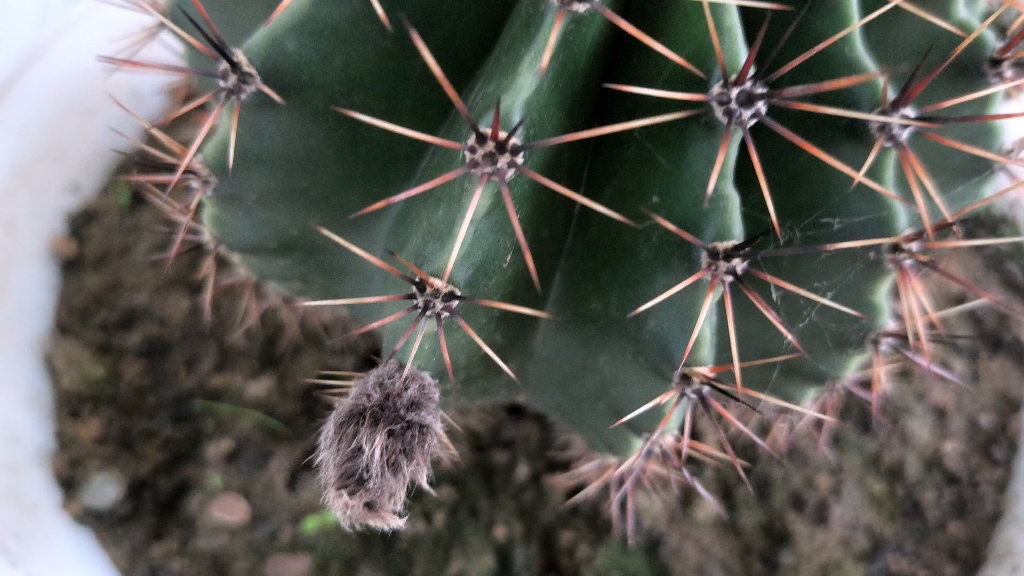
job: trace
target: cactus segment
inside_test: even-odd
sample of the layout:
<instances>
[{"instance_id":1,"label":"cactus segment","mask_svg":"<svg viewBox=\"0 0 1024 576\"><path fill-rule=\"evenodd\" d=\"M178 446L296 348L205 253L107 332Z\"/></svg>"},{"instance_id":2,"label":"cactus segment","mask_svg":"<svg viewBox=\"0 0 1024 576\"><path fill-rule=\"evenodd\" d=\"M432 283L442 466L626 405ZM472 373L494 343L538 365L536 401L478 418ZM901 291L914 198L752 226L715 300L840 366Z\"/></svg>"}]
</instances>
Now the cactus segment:
<instances>
[{"instance_id":1,"label":"cactus segment","mask_svg":"<svg viewBox=\"0 0 1024 576\"><path fill-rule=\"evenodd\" d=\"M595 15L584 15L566 22L562 37L574 42L554 59L541 84L536 75L554 6L523 3L512 16L504 34L466 97L471 117L486 131L492 126L496 102L501 104L500 131L511 131L518 122L526 120L516 137L531 142L589 127L588 115L602 64L600 50L595 50L611 27ZM452 247L464 236L462 246L451 270L451 281L466 292L480 297L543 307L512 226L504 191L486 173L482 190L480 175L469 174L441 188L400 203L389 230L394 247L429 272L439 276L450 269ZM523 173L509 178L507 192L519 220L527 223L523 231L534 259L541 289L549 285L576 208L575 203L552 192ZM521 391L477 350L476 342L451 334L447 339L459 384L459 399L509 397ZM490 311L466 309L466 320L479 334L504 335L500 340L485 337L516 374L522 369L528 342L538 320ZM576 188L586 167L586 143L526 150L524 161L529 170L569 188ZM414 182L422 182L467 165L464 152L434 148ZM441 374L444 358L432 338L422 347L417 365ZM439 136L462 142L471 134L464 119L454 114ZM475 197L478 202L473 218L467 225L465 217ZM384 334L385 342L392 341L400 327ZM422 214L431 213L431 224L423 227ZM375 213L357 218L376 218Z\"/></svg>"},{"instance_id":2,"label":"cactus segment","mask_svg":"<svg viewBox=\"0 0 1024 576\"><path fill-rule=\"evenodd\" d=\"M226 176L231 119L225 119L202 153L220 181L203 214L208 228L254 272L310 299L370 304L352 310L367 325L382 328L384 357L394 348L417 369L458 382L458 395L447 394L442 403L521 396L571 425L597 450L628 456L657 425L675 426L691 407L670 401L630 419L622 418L671 391L680 365L744 366L736 393L765 391L800 402L828 381L841 378L867 359L866 342L889 321L893 270L871 248L817 251L814 246L896 236L911 228L936 229L944 216L928 189L933 186L950 214L991 193L992 160L941 145L931 133L998 154L999 130L992 121L947 123L934 117L991 115L998 93L948 107L928 107L988 87L985 65L995 45L990 32L972 33L991 12L968 0L795 0L765 25L767 11L732 4L674 0L639 2L544 0L390 0L384 4L395 25L389 33L368 1L297 0L241 47L262 80L288 102L286 107L255 97L240 119L234 174ZM400 255L427 278L455 298L507 305L459 306L457 315L472 331L433 337L434 323L399 314L416 298L401 281L363 261L385 260L388 250ZM892 99L933 42L918 77L925 77L968 36L971 41L922 91L919 109L884 109L883 87ZM705 273L708 248L748 241L749 248L730 260L738 277L727 294ZM877 143L880 136L911 147L914 157ZM806 356L768 365L749 362L798 352ZM344 248L316 231L315 226L345 240ZM640 42L623 21L654 40ZM903 171L931 176L910 182Z\"/></svg>"},{"instance_id":3,"label":"cactus segment","mask_svg":"<svg viewBox=\"0 0 1024 576\"><path fill-rule=\"evenodd\" d=\"M776 196L777 218L787 224L783 232L784 246L816 245L863 238L893 236L907 225L906 207L862 183L854 187L848 169L859 170L872 144L866 120L774 107L769 113L776 126L756 126L752 131L766 179ZM752 267L863 314L858 317L816 302L747 274L748 284L774 309L807 354L807 360L744 370L744 379L771 393L798 401L830 379L846 374L863 357L866 338L888 318L887 289L891 284L891 274L882 262L870 259L863 250L789 255L783 258L760 257L757 252L771 247L764 241L754 248ZM878 72L864 46L858 28L805 60L799 60L826 39L857 24L868 13L859 11L856 1L795 3L795 9L808 11L775 57L769 76L792 67L773 84L774 89L825 82L833 79ZM794 350L792 346L748 298L736 298L735 316L744 320L737 326L739 346L744 359L766 358ZM769 231L770 218L763 206L759 177L748 158L740 159L735 183L743 199L745 227L752 233ZM869 97L882 87L880 78L843 90L823 92L812 99L814 103L847 110L866 110ZM846 165L845 173L813 156L780 132L791 133ZM866 175L892 191L892 164L879 161ZM786 27L770 28L764 43L775 46ZM846 221L850 214L861 215L853 227ZM716 360L724 362L727 357L720 353ZM755 21L747 17L748 31Z\"/></svg>"},{"instance_id":4,"label":"cactus segment","mask_svg":"<svg viewBox=\"0 0 1024 576\"><path fill-rule=\"evenodd\" d=\"M316 298L381 293L393 286L385 275L367 274L359 263L327 242L311 226L315 223L337 232L372 253L381 255L387 243L380 220L347 218L356 210L407 185L417 172L427 145L349 120L331 109L336 106L349 107L427 132L435 132L450 114L451 106L407 36L385 31L367 2L296 2L271 24L256 33L243 49L266 83L273 84L289 105L276 110L265 102L253 101L251 112L241 116L235 174L209 200L205 218L219 239L243 256L244 264L262 277L278 281L295 292ZM446 0L438 3L394 2L394 7L435 32L427 35L436 58L449 64L445 70L455 86L465 87L489 53L514 2L501 0L483 5ZM205 151L208 163L221 165L226 152L226 134L221 132ZM418 95L412 104L392 98L397 93ZM332 39L329 49L319 42L294 41L298 39ZM475 25L468 26L450 14L460 14Z\"/></svg>"},{"instance_id":5,"label":"cactus segment","mask_svg":"<svg viewBox=\"0 0 1024 576\"><path fill-rule=\"evenodd\" d=\"M570 421L598 449L621 454L636 448L639 437L652 430L661 415L650 414L609 430L608 421L614 422L668 389L696 319L707 284L677 294L649 312L630 318L626 316L644 302L700 269L700 253L674 235L652 224L639 231L624 231L607 219L582 211L578 214L547 309L555 318L543 324L534 344L534 365L525 381L546 382L532 399L545 409ZM696 235L712 241L743 237L738 194L732 184L738 140L730 146L708 208L704 207L703 191L716 159L723 132L721 124L706 116L596 140L585 186L593 198L615 209L643 209L666 216ZM667 5L633 4L624 16L710 75L718 68L714 52L708 38L700 3L677 2ZM651 85L651 78L662 80L653 88L705 93L710 83L649 49L626 44L617 55L607 76L613 83ZM611 91L602 123L659 113L679 106L676 102ZM729 65L739 67L746 55L745 43L735 7L712 6ZM691 359L695 364L710 362L715 339L705 330ZM570 387L555 382L572 382Z\"/></svg>"},{"instance_id":6,"label":"cactus segment","mask_svg":"<svg viewBox=\"0 0 1024 576\"><path fill-rule=\"evenodd\" d=\"M772 381L771 393L802 400L810 384L838 378L863 360L864 343L889 320L888 298L895 276L878 248L766 259L766 270L863 313L872 321L868 323L779 293L780 312L790 325L800 326L795 335L807 346L811 363L792 362L750 371L760 379ZM769 182L789 182L788 188L813 182L815 188L830 194L803 194L800 201L780 203L786 221L800 223L799 237L792 242L807 245L890 237L924 224L902 166L890 149L881 153L874 162L878 181L901 193L905 201L900 205L859 186L849 193L850 179L830 169L818 172L809 163L800 169L779 170L793 150L776 136L777 145L768 145L764 160ZM798 83L874 69L878 61L884 71L895 71L908 53L925 54L927 46L908 47L905 29L930 25L908 10L890 10L883 20L863 27L859 38L855 35L820 53L792 72L791 82ZM993 173L991 160L977 161L962 152L938 148L919 136L912 143L912 150L920 150L933 181L952 210L993 191L984 177ZM787 126L859 170L873 143L869 125L859 120L843 120L793 112L784 121ZM932 103L989 87L983 73L967 74L963 71L976 65L980 71L992 45L981 35L945 70L937 75L926 91ZM881 2L843 2L843 11L831 3L828 8L812 2L805 24L811 38L820 38L841 27L841 23L829 23L827 18L842 15L849 23L887 5ZM988 150L998 150L999 129L993 122L981 124L960 124L940 129L940 133ZM881 82L829 94L828 104L862 110L877 106ZM914 42L936 42L929 65L934 69L964 38L935 28L930 34L914 35ZM780 338L770 343L763 337L772 328L759 318L746 335L754 358L775 354L786 349ZM969 33L976 29L980 20L957 16L953 6L947 11L917 3ZM956 109L966 114L987 114L993 111L995 98L990 97ZM756 190L755 177L741 160L738 183L742 190ZM902 74L894 74L889 90L894 94L910 72L904 64ZM856 222L856 231L843 224L844 214L867 215ZM780 63L793 56L803 48L796 45L780 54ZM932 223L943 218L931 202ZM737 315L751 316L749 307ZM766 299L777 291L764 291Z\"/></svg>"}]
</instances>

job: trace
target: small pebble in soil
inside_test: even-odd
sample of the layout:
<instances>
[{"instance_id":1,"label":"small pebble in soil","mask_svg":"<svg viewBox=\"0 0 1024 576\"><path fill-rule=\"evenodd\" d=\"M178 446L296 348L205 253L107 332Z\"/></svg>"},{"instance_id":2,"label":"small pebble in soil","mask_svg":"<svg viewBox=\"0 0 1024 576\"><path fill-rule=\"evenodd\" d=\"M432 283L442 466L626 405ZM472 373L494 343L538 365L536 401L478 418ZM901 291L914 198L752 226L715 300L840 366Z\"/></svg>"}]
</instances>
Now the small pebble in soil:
<instances>
[{"instance_id":1,"label":"small pebble in soil","mask_svg":"<svg viewBox=\"0 0 1024 576\"><path fill-rule=\"evenodd\" d=\"M311 570L313 562L312 555L308 553L275 553L267 558L264 567L264 572L265 576L305 576L309 574Z\"/></svg>"},{"instance_id":2,"label":"small pebble in soil","mask_svg":"<svg viewBox=\"0 0 1024 576\"><path fill-rule=\"evenodd\" d=\"M532 476L532 471L528 462L522 459L516 466L512 476L513 483L517 485L523 485L530 481Z\"/></svg>"},{"instance_id":3,"label":"small pebble in soil","mask_svg":"<svg viewBox=\"0 0 1024 576\"><path fill-rule=\"evenodd\" d=\"M277 384L276 377L272 374L267 373L246 382L243 389L243 395L246 400L262 400L267 398L272 392Z\"/></svg>"},{"instance_id":4,"label":"small pebble in soil","mask_svg":"<svg viewBox=\"0 0 1024 576\"><path fill-rule=\"evenodd\" d=\"M1021 434L1021 427L1022 421L1021 414L1018 413L1013 416L1009 422L1006 427L1006 435L1012 438L1015 438Z\"/></svg>"},{"instance_id":5,"label":"small pebble in soil","mask_svg":"<svg viewBox=\"0 0 1024 576\"><path fill-rule=\"evenodd\" d=\"M83 419L75 425L73 429L75 434L80 438L82 442L89 443L95 443L102 437L105 430L105 423L102 418L95 416L91 416Z\"/></svg>"},{"instance_id":6,"label":"small pebble in soil","mask_svg":"<svg viewBox=\"0 0 1024 576\"><path fill-rule=\"evenodd\" d=\"M217 494L207 505L205 511L205 517L212 525L235 529L240 528L248 524L252 516L251 506L244 496L235 492L225 491Z\"/></svg>"},{"instance_id":7,"label":"small pebble in soil","mask_svg":"<svg viewBox=\"0 0 1024 576\"><path fill-rule=\"evenodd\" d=\"M110 511L123 499L126 489L126 481L123 475L116 470L106 469L91 474L82 486L77 495L77 501L86 512L101 513Z\"/></svg>"},{"instance_id":8,"label":"small pebble in soil","mask_svg":"<svg viewBox=\"0 0 1024 576\"><path fill-rule=\"evenodd\" d=\"M491 531L491 539L498 544L505 544L509 539L509 528L505 523L499 522L495 523Z\"/></svg>"},{"instance_id":9,"label":"small pebble in soil","mask_svg":"<svg viewBox=\"0 0 1024 576\"><path fill-rule=\"evenodd\" d=\"M205 444L203 452L205 459L211 463L219 463L223 461L233 453L237 446L237 442L233 439L229 437L223 437L211 441Z\"/></svg>"},{"instance_id":10,"label":"small pebble in soil","mask_svg":"<svg viewBox=\"0 0 1024 576\"><path fill-rule=\"evenodd\" d=\"M51 342L48 352L48 359L55 383L63 391L84 394L94 394L99 392L109 377L108 370L103 360L78 339L71 337L55 336Z\"/></svg>"},{"instance_id":11,"label":"small pebble in soil","mask_svg":"<svg viewBox=\"0 0 1024 576\"><path fill-rule=\"evenodd\" d=\"M992 411L986 411L977 415L975 419L979 427L986 432L994 432L1000 424L1000 419L998 414Z\"/></svg>"},{"instance_id":12,"label":"small pebble in soil","mask_svg":"<svg viewBox=\"0 0 1024 576\"><path fill-rule=\"evenodd\" d=\"M75 238L65 235L58 235L51 238L49 246L51 254L60 261L65 263L70 262L76 259L80 252L80 247L79 243Z\"/></svg>"}]
</instances>

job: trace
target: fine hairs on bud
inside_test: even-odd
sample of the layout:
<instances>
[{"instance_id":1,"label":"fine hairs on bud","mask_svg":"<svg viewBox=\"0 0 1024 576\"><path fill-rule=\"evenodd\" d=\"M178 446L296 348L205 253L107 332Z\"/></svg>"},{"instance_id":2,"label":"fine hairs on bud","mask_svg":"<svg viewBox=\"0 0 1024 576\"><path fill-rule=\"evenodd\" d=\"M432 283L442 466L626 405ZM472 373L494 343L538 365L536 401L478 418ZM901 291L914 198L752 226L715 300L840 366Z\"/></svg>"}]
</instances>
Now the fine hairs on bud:
<instances>
[{"instance_id":1,"label":"fine hairs on bud","mask_svg":"<svg viewBox=\"0 0 1024 576\"><path fill-rule=\"evenodd\" d=\"M405 522L403 515L408 489L414 483L432 493L428 483L431 476L431 458L444 454L449 443L443 430L437 382L424 373L414 369L407 371L393 360L367 373L354 383L350 395L335 407L322 429L314 459L326 492L325 500L344 528L352 530L369 528L386 531L402 528Z\"/></svg>"}]
</instances>

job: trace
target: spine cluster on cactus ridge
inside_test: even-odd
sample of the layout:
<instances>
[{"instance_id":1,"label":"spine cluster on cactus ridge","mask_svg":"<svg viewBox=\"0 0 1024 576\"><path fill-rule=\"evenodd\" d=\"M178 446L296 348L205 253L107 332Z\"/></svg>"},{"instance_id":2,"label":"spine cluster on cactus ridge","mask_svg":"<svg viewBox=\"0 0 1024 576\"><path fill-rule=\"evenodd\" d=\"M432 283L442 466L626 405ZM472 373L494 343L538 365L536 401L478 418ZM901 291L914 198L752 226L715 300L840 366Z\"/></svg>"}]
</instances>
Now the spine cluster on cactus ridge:
<instances>
[{"instance_id":1,"label":"spine cluster on cactus ridge","mask_svg":"<svg viewBox=\"0 0 1024 576\"><path fill-rule=\"evenodd\" d=\"M853 187L861 183L895 201L907 203L900 195L864 176L880 147L902 145L913 127L935 127L929 122L980 122L1021 116L1017 114L979 117L919 119L905 112L911 101L982 31L1001 13L1001 9L971 35L941 64L919 83L908 89L916 74L912 75L901 95L872 114L809 103L793 99L848 88L876 80L879 74L867 73L771 90L769 86L818 53L899 4L892 2L866 16L853 25L811 48L770 74L765 72L804 14L797 16L760 68L755 70L754 65L770 21L767 16L740 70L733 77L728 72L712 14L705 2L705 15L722 77L707 94L679 92L610 83L606 87L625 92L673 100L707 102L713 115L726 127L705 193L705 206L710 200L735 131L740 130L757 175L774 230L781 241L782 234L769 186L749 128L760 121L794 144L843 173L854 177ZM879 135L878 143L859 173L769 117L769 105L816 113L867 120ZM991 158L998 156L943 138L946 144L973 153L979 153ZM901 155L913 160L931 193L934 189L915 156ZM918 208L928 227L927 211L918 200ZM916 193L916 181L908 170L908 177ZM885 135L900 135L895 141ZM942 204L943 214L949 216ZM941 102L933 110L943 107ZM937 194L932 195L939 202Z\"/></svg>"},{"instance_id":2,"label":"spine cluster on cactus ridge","mask_svg":"<svg viewBox=\"0 0 1024 576\"><path fill-rule=\"evenodd\" d=\"M234 319L232 339L238 339L251 330L259 330L266 314L273 313L283 330L279 346L280 352L301 341L301 336L304 324L319 329L323 321L304 310L304 302L269 283L263 282L243 266L238 264L236 255L214 237L207 228L195 220L195 210L193 206L181 204L172 197L164 194L153 184L144 181L136 183L138 193L176 227L175 238L181 238L175 249L154 257L169 267L177 255L193 251L201 251L202 257L194 277L202 286L200 297L200 308L203 321L208 326L212 326L214 298L220 293L231 290L238 294L239 304ZM124 178L133 182L133 174Z\"/></svg>"},{"instance_id":3,"label":"spine cluster on cactus ridge","mask_svg":"<svg viewBox=\"0 0 1024 576\"><path fill-rule=\"evenodd\" d=\"M352 337L413 316L380 368L348 388L321 436L318 457L332 506L347 525L392 529L399 526L409 484L427 485L430 461L443 435L437 403L437 384L412 367L430 320L434 321L449 382L455 386L454 370L443 326L450 317L503 372L518 383L515 373L456 310L464 302L543 319L552 318L549 312L516 304L468 297L450 281L488 183L496 184L536 293L542 293L541 278L508 183L519 174L605 217L637 228L635 220L528 167L531 151L710 114L724 127L702 197L707 208L738 136L743 140L766 208L771 230L746 239L702 239L663 215L647 212L653 222L701 251L700 269L628 314L631 318L654 307L699 281L708 280L696 321L668 390L613 424L618 426L658 407L663 417L629 458L595 458L570 475L588 486L568 502L572 505L607 488L613 517L623 522L632 542L636 529L635 490L654 482L686 483L725 513L688 469L690 459L731 463L749 489L749 481L719 418L772 454L768 444L735 416L722 402L758 412L757 402L782 408L803 418L794 430L818 424L820 446L827 452L843 395L848 391L869 402L876 417L891 369L904 361L939 378L962 384L958 376L936 363L932 346L957 337L943 332L942 319L959 310L937 310L920 276L926 271L1011 314L1023 313L969 280L950 273L928 252L1020 242L1021 237L965 239L960 224L973 212L1019 190L1019 182L954 211L913 143L919 139L1006 167L1022 166L1019 160L940 134L942 127L1022 118L1024 113L939 115L935 112L1005 92L1013 94L1024 81L1021 64L1024 15L1010 25L1007 40L994 51L985 66L994 86L929 104L918 103L920 96L971 44L1011 8L1004 2L970 34L905 0L892 0L768 73L807 10L797 13L767 56L762 57L772 13L791 11L788 5L757 0L700 0L717 69L704 71L597 0L550 0L556 11L536 72L544 76L557 56L561 32L569 18L601 16L624 33L710 84L706 92L678 91L636 84L604 83L612 91L704 106L609 124L527 142L520 137L528 118L504 128L500 99L487 127L479 123L414 26L401 17L415 50L470 131L465 140L447 139L339 105L333 109L350 119L461 154L465 164L352 213L351 219L392 206L468 175L475 183L442 274L434 277L392 251L392 255L411 272L404 273L326 227L316 226L318 233L413 287L409 293L304 301L304 307L411 301L409 307L352 331ZM867 341L868 367L831 382L807 408L743 386L742 368L810 357L780 313L746 281L750 276L815 303L864 320L864 314L755 266L767 258L871 248L891 269L898 320L872 332ZM164 72L215 81L216 88L181 105L163 122L212 104L212 109L189 146L176 143L157 127L140 120L158 145L132 141L145 154L144 171L129 177L178 228L167 258L172 260L187 240L211 253L201 272L207 319L218 280L216 257L229 253L194 217L217 183L198 152L229 106L227 168L232 171L241 103L257 91L283 104L242 51L227 44L199 0L190 0L202 23L182 8L181 12L202 39L197 39L172 22L159 2L124 0L129 7L152 15L167 29L218 64L215 70L148 63L122 57L101 57L102 61L123 68ZM755 243L773 234L780 244L787 239L751 129L760 124L851 180L850 191L861 184L898 205L914 208L923 228L896 236L754 250ZM889 71L862 72L776 88L776 82L828 48L898 7L964 40L926 74L927 52L890 99ZM368 445L375 454L401 446L382 444L368 418L380 411L372 394L409 394L428 387L430 447L395 469L365 461ZM858 170L772 117L774 107L864 122L874 144ZM736 286L797 353L756 360L741 360L732 288ZM767 10L766 15L737 71L731 74L710 2ZM717 293L723 300L731 363L720 366L687 366ZM804 99L882 81L880 104L872 112L824 105ZM868 175L884 149L891 149L909 189L911 200ZM722 451L692 438L697 413L707 416ZM413 343L401 374L392 360L412 337ZM391 33L391 23L379 0L369 0L382 25ZM181 204L169 196L180 185L191 191ZM288 8L292 0L283 0L267 20L268 24ZM733 371L733 384L720 380L718 374ZM929 200L942 217L934 220ZM388 487L368 488L379 480ZM398 419L418 419L405 412Z\"/></svg>"},{"instance_id":4,"label":"spine cluster on cactus ridge","mask_svg":"<svg viewBox=\"0 0 1024 576\"><path fill-rule=\"evenodd\" d=\"M196 219L202 200L216 188L217 179L205 164L201 155L194 155L185 163L187 149L159 127L138 116L116 99L115 103L132 116L144 129L152 144L121 134L137 151L131 161L132 171L123 176L149 204L155 207L174 228L173 239L168 251L153 258L163 261L169 268L179 254L195 250L202 251L203 257L194 278L201 283L201 314L207 327L213 322L213 303L215 295L229 289L240 291L241 303L236 319L235 338L258 326L264 313L274 310L284 329L282 346L298 341L303 319L295 298L260 280L238 263L235 254L217 240L210 230ZM181 201L170 195L170 189L184 188L186 193Z\"/></svg>"},{"instance_id":5,"label":"spine cluster on cactus ridge","mask_svg":"<svg viewBox=\"0 0 1024 576\"><path fill-rule=\"evenodd\" d=\"M444 321L450 318L512 379L519 384L519 380L512 371L459 314L456 309L462 301L492 308L539 318L550 318L550 313L514 304L466 296L459 289L442 279L431 276L395 253L391 254L411 271L413 276L404 273L370 254L341 237L323 228L317 228L320 233L374 265L410 284L414 288L412 292L401 294L302 302L304 306L329 306L366 304L405 300L410 300L414 303L403 310L353 331L346 336L352 337L381 327L415 313L412 323L395 345L385 361L391 361L415 331L416 337L406 363L407 372L411 367L429 321L433 319L436 325L440 345L451 385L455 385L455 379L444 330Z\"/></svg>"},{"instance_id":6,"label":"spine cluster on cactus ridge","mask_svg":"<svg viewBox=\"0 0 1024 576\"><path fill-rule=\"evenodd\" d=\"M217 87L185 104L170 114L161 124L168 122L181 115L215 101L214 108L182 159L178 170L167 186L168 190L174 187L219 119L221 113L231 105L231 143L228 162L229 172L233 166L238 120L242 102L258 90L280 104L285 103L276 92L261 81L258 73L241 50L229 45L210 18L202 3L198 0L194 0L193 4L202 19L202 24L182 8L181 13L203 40L196 38L175 24L156 7L149 3L140 1L134 4L137 8L150 14L183 41L216 63L216 69L212 70L141 61L117 57L99 56L99 61L122 68L168 73L212 80L216 82Z\"/></svg>"},{"instance_id":7,"label":"spine cluster on cactus ridge","mask_svg":"<svg viewBox=\"0 0 1024 576\"><path fill-rule=\"evenodd\" d=\"M507 182L517 174L521 174L558 193L584 206L630 226L637 226L632 220L532 170L524 164L525 154L529 151L682 119L694 115L697 111L682 111L624 122L531 142L521 142L515 135L524 127L525 118L507 131L501 129L501 102L496 105L490 128L486 130L479 126L414 27L406 22L408 32L424 61L472 133L465 143L443 139L347 109L338 109L342 114L377 127L432 144L465 152L466 164L424 183L377 202L353 214L353 217L373 212L436 188L466 174L477 177L478 182L461 225L446 268L441 280L447 282L450 277L459 253L487 183L492 181L498 184L519 246L536 289L541 293L541 284L529 245L519 221Z\"/></svg>"},{"instance_id":8,"label":"spine cluster on cactus ridge","mask_svg":"<svg viewBox=\"0 0 1024 576\"><path fill-rule=\"evenodd\" d=\"M787 329L782 319L762 297L751 288L744 275L749 274L777 287L859 318L864 318L863 314L806 290L775 276L750 266L751 259L756 256L764 257L770 255L766 253L758 254L752 248L764 235L736 242L732 241L707 244L658 215L651 214L655 222L699 248L703 252L701 269L667 291L637 308L629 316L633 316L649 309L697 281L708 279L708 288L693 331L679 364L679 370L684 366L696 341L713 300L717 288L721 287L726 315L737 388L743 389L733 307L730 286L736 284L755 306L771 323L802 355L806 353L791 331Z\"/></svg>"}]
</instances>

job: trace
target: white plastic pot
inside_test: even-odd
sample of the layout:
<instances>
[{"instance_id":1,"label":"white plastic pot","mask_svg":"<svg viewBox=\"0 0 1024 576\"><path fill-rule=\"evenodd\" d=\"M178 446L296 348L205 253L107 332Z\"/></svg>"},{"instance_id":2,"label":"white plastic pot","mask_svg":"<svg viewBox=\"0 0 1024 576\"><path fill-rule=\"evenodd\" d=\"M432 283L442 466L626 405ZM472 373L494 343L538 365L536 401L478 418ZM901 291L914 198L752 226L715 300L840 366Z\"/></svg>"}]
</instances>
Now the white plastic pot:
<instances>
[{"instance_id":1,"label":"white plastic pot","mask_svg":"<svg viewBox=\"0 0 1024 576\"><path fill-rule=\"evenodd\" d=\"M141 137L141 127L110 100L112 94L138 113L155 119L166 105L167 75L113 74L95 58L118 49L118 42L150 23L143 16L96 1L44 0L17 1L3 1L3 19L0 23L0 281L0 565L0 576L112 576L118 573L90 530L74 522L62 509L62 495L51 470L51 458L55 449L54 402L43 352L51 329L60 283L60 272L48 249L52 237L66 232L66 216L104 187L121 158L112 150L125 148L125 141L110 128Z\"/></svg>"}]
</instances>

